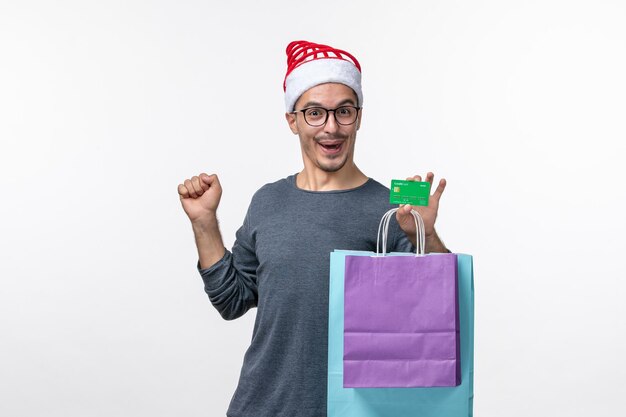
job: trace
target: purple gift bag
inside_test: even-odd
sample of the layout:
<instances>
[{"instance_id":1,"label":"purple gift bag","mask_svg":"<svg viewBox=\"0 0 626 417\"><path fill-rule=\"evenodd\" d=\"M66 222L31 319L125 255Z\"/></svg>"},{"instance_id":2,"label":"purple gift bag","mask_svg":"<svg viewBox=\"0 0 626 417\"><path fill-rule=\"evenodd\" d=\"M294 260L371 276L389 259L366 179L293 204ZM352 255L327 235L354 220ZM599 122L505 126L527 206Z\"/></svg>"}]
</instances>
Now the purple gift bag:
<instances>
[{"instance_id":1,"label":"purple gift bag","mask_svg":"<svg viewBox=\"0 0 626 417\"><path fill-rule=\"evenodd\" d=\"M458 302L457 297L457 260L455 254L437 254L423 255L424 242L421 218L415 212L419 240L418 255L392 254L369 256L345 256L344 306L344 387L446 387L459 385L461 381ZM386 242L387 217L383 238L383 249Z\"/></svg>"}]
</instances>

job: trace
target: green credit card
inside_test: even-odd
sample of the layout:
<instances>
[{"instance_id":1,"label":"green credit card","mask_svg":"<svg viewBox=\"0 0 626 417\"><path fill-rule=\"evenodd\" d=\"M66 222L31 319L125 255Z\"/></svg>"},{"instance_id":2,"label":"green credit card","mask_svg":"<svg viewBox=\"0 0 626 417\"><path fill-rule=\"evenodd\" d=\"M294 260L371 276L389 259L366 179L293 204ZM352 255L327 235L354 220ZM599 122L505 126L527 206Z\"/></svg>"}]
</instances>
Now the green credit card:
<instances>
[{"instance_id":1,"label":"green credit card","mask_svg":"<svg viewBox=\"0 0 626 417\"><path fill-rule=\"evenodd\" d=\"M427 206L430 193L431 184L428 182L424 182L401 180L392 180L390 190L390 204L408 204L416 206Z\"/></svg>"}]
</instances>

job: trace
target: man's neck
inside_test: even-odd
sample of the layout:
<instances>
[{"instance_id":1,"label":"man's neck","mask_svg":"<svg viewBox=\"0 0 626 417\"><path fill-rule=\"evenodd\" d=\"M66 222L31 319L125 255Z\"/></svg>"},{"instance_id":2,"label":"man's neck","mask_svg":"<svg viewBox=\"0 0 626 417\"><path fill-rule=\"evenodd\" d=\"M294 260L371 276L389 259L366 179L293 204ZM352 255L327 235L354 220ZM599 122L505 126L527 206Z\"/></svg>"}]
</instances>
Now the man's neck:
<instances>
[{"instance_id":1,"label":"man's neck","mask_svg":"<svg viewBox=\"0 0 626 417\"><path fill-rule=\"evenodd\" d=\"M345 166L337 172L327 172L317 169L307 169L307 166L296 176L296 184L298 188L310 191L331 191L352 189L363 185L369 178L359 170L357 166L353 164L352 166Z\"/></svg>"}]
</instances>

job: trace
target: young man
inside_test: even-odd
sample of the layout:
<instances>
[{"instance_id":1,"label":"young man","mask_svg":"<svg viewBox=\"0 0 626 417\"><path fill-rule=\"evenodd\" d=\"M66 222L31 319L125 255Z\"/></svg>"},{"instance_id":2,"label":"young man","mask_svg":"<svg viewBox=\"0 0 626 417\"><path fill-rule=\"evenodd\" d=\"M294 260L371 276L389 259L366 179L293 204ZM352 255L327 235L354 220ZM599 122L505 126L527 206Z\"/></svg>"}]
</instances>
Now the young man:
<instances>
[{"instance_id":1,"label":"young man","mask_svg":"<svg viewBox=\"0 0 626 417\"><path fill-rule=\"evenodd\" d=\"M377 229L380 218L389 208L389 190L360 171L353 159L356 136L360 126L362 101L360 64L346 51L298 40L287 47L288 67L284 85L288 127L299 137L304 166L301 172L262 187L253 197L242 226L236 233L236 241L231 251L225 250L218 226L216 214L222 191L217 175L200 174L184 181L178 188L181 203L192 224L199 255L199 270L211 302L226 320L235 319L251 308L258 307L251 344L245 355L238 386L226 415L233 417L319 417L326 416L329 254L333 249L375 250ZM390 229L390 251L410 251L415 244L415 228L410 206L404 206L397 214L398 223ZM445 180L441 180L426 207L417 208L426 223L426 252L448 252L433 229L440 199L445 187ZM433 182L433 173L427 173L426 181ZM409 179L422 180L419 175Z\"/></svg>"}]
</instances>

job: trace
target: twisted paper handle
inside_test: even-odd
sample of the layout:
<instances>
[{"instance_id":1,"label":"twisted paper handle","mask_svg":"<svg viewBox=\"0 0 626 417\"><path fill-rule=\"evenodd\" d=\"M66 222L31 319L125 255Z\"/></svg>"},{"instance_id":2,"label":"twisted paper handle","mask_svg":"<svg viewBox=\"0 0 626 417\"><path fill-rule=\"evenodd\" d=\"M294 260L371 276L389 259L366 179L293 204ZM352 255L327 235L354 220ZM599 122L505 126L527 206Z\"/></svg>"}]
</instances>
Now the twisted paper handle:
<instances>
[{"instance_id":1,"label":"twisted paper handle","mask_svg":"<svg viewBox=\"0 0 626 417\"><path fill-rule=\"evenodd\" d=\"M382 257L386 254L388 231L390 219L400 208L394 208L386 212L381 219L379 225L377 234L376 253L378 256L380 253L381 234L382 236ZM414 210L410 210L415 222L416 230L416 241L417 245L416 252L416 256L421 256L425 254L425 229L423 220L420 214Z\"/></svg>"}]
</instances>

